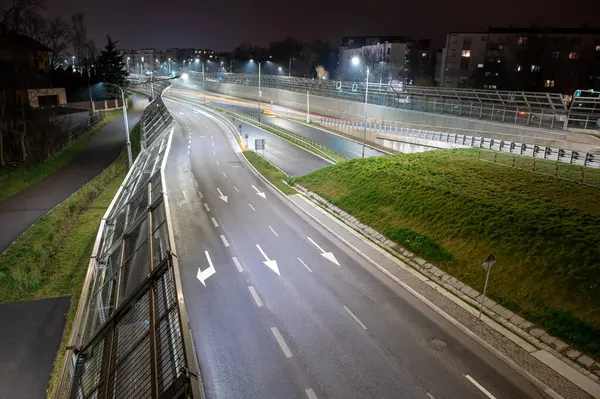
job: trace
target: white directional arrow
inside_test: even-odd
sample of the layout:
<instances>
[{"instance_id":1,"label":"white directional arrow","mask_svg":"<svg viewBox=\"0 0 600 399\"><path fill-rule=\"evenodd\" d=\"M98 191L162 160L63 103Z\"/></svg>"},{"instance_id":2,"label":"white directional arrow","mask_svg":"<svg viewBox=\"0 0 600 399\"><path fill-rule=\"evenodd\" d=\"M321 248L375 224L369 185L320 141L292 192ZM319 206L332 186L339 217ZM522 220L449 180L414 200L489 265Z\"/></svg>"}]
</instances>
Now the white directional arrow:
<instances>
[{"instance_id":1,"label":"white directional arrow","mask_svg":"<svg viewBox=\"0 0 600 399\"><path fill-rule=\"evenodd\" d=\"M256 246L261 253L265 260L263 263L272 270L280 276L280 272L276 261L274 260L269 259L269 258L258 244L256 244Z\"/></svg>"},{"instance_id":2,"label":"white directional arrow","mask_svg":"<svg viewBox=\"0 0 600 399\"><path fill-rule=\"evenodd\" d=\"M205 253L207 259L210 266L202 272L200 268L198 268L197 278L205 287L206 285L205 281L210 277L216 273L216 270L213 264L209 254L207 250Z\"/></svg>"},{"instance_id":3,"label":"white directional arrow","mask_svg":"<svg viewBox=\"0 0 600 399\"><path fill-rule=\"evenodd\" d=\"M322 249L314 240L309 237L306 238L312 243L312 244L318 248L321 253L321 257L322 256L338 266L340 266L339 262L337 260L333 254L332 252L327 252Z\"/></svg>"},{"instance_id":4,"label":"white directional arrow","mask_svg":"<svg viewBox=\"0 0 600 399\"><path fill-rule=\"evenodd\" d=\"M223 194L219 188L217 188L219 194L219 198L225 202L226 204L228 201L228 197L223 195Z\"/></svg>"},{"instance_id":5,"label":"white directional arrow","mask_svg":"<svg viewBox=\"0 0 600 399\"><path fill-rule=\"evenodd\" d=\"M266 194L264 192L260 192L259 188L258 190L253 184L252 187L253 187L257 194L258 195L262 197L264 199L266 199Z\"/></svg>"}]
</instances>

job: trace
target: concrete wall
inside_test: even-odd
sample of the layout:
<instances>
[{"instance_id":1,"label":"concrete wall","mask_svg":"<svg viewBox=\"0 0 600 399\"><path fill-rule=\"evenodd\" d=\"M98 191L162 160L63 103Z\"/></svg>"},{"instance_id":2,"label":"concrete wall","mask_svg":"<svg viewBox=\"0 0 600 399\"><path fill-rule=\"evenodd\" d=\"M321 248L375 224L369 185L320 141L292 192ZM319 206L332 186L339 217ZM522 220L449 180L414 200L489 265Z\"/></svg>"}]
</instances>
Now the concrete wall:
<instances>
[{"instance_id":1,"label":"concrete wall","mask_svg":"<svg viewBox=\"0 0 600 399\"><path fill-rule=\"evenodd\" d=\"M505 123L497 123L468 118L400 109L378 105L368 104L368 122L383 123L390 125L413 127L435 131L472 135L501 139L507 141L512 141L551 146L588 152L596 152L600 147L600 139L586 139L581 142L573 141L577 137L567 131L559 130L542 129ZM363 120L364 104L345 100L310 95L310 112L314 113L351 120ZM277 104L306 111L306 94L278 89L268 88L263 88L262 102ZM222 83L206 82L206 89L215 92L231 96L254 100L258 100L257 87Z\"/></svg>"}]
</instances>

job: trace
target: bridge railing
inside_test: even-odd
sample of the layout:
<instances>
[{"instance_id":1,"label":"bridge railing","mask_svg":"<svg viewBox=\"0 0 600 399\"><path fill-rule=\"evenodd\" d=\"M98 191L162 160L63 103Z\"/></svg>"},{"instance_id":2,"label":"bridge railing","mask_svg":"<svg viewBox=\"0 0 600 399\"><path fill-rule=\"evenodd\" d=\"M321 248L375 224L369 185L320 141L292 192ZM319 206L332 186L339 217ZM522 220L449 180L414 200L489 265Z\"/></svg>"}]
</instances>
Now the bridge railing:
<instances>
[{"instance_id":1,"label":"bridge railing","mask_svg":"<svg viewBox=\"0 0 600 399\"><path fill-rule=\"evenodd\" d=\"M104 216L97 235L57 388L54 398L111 398L116 397L139 398L199 398L199 377L182 294L178 263L174 251L174 240L164 177L164 168L172 134L171 117L165 110L160 94L146 109L142 117L142 141L144 145Z\"/></svg>"},{"instance_id":2,"label":"bridge railing","mask_svg":"<svg viewBox=\"0 0 600 399\"><path fill-rule=\"evenodd\" d=\"M600 106L596 105L594 109L590 109L587 103L578 107L575 100L569 107L566 96L555 93L487 90L427 87L369 82L368 102L372 104L417 111L480 119L489 121L555 129L563 129L568 127L597 128L600 118ZM308 89L311 94L359 102L365 102L365 82L346 82L268 75L261 75L261 88L274 88L305 93ZM205 81L215 83L226 83L250 86L258 86L258 74L205 74ZM201 75L190 71L190 76L194 79L201 79Z\"/></svg>"}]
</instances>

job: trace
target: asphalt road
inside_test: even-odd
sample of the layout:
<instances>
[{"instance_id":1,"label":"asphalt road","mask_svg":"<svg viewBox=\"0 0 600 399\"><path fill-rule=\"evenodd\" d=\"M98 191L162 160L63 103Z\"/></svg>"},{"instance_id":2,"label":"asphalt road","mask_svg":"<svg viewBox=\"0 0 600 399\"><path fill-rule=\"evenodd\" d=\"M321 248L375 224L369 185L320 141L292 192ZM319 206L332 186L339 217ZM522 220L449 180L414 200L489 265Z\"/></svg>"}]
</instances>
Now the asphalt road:
<instances>
[{"instance_id":1,"label":"asphalt road","mask_svg":"<svg viewBox=\"0 0 600 399\"><path fill-rule=\"evenodd\" d=\"M2 225L0 232L0 253L4 252L9 245L42 216L70 196L95 177L113 162L118 157L125 144L123 117L118 117L93 135L86 148L73 159L70 163L29 187L0 203L0 218ZM134 96L134 108L127 113L130 131L139 120L147 102L146 98Z\"/></svg>"},{"instance_id":2,"label":"asphalt road","mask_svg":"<svg viewBox=\"0 0 600 399\"><path fill-rule=\"evenodd\" d=\"M325 147L330 149L341 156L349 159L362 157L362 144L358 142L336 134L288 119L257 112L259 107L249 100L239 101L232 101L227 98L221 98L211 95L210 102L221 107L243 114L256 116L260 115L266 122L282 128L304 137L320 144ZM201 93L193 92L185 95L182 90L190 90L176 83L176 92L178 96L186 97L191 100L201 101ZM365 146L365 157L382 156L387 154L373 147ZM273 112L277 113L277 107L266 105Z\"/></svg>"},{"instance_id":3,"label":"asphalt road","mask_svg":"<svg viewBox=\"0 0 600 399\"><path fill-rule=\"evenodd\" d=\"M319 227L307 221L275 194L242 162L235 138L212 116L207 116L191 106L167 102L168 107L180 125L175 131L166 170L170 202L185 299L204 385L209 399L218 398L506 398L541 397L527 381L408 293L378 274L360 257Z\"/></svg>"},{"instance_id":4,"label":"asphalt road","mask_svg":"<svg viewBox=\"0 0 600 399\"><path fill-rule=\"evenodd\" d=\"M265 151L260 150L259 153L267 159L279 167L286 173L291 176L300 176L329 165L331 164L324 159L309 152L273 134L267 132L252 125L236 119L233 123L237 126L242 126L241 131L248 148L255 151L255 139L265 139ZM165 98L167 100L178 101L182 100L187 101L191 101L189 97L173 94L167 92Z\"/></svg>"}]
</instances>

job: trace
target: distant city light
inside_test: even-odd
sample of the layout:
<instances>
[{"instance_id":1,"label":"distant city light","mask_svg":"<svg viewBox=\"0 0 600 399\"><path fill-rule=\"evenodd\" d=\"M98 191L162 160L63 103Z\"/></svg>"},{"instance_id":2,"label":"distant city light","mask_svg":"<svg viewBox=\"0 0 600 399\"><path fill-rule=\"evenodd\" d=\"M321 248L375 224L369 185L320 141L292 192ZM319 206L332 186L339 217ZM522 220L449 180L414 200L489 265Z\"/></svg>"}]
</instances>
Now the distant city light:
<instances>
[{"instance_id":1,"label":"distant city light","mask_svg":"<svg viewBox=\"0 0 600 399\"><path fill-rule=\"evenodd\" d=\"M360 64L360 60L358 56L354 56L352 59L352 64L354 65L358 65Z\"/></svg>"},{"instance_id":2,"label":"distant city light","mask_svg":"<svg viewBox=\"0 0 600 399\"><path fill-rule=\"evenodd\" d=\"M183 73L181 76L182 79L184 80L188 80L189 75L187 73Z\"/></svg>"}]
</instances>

